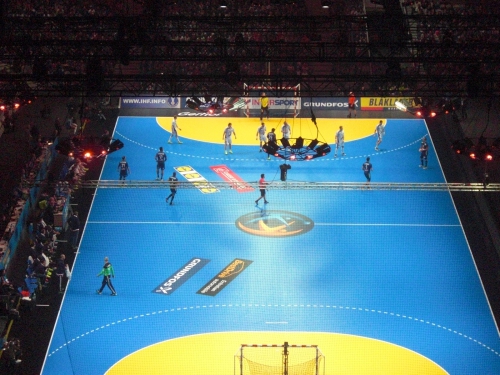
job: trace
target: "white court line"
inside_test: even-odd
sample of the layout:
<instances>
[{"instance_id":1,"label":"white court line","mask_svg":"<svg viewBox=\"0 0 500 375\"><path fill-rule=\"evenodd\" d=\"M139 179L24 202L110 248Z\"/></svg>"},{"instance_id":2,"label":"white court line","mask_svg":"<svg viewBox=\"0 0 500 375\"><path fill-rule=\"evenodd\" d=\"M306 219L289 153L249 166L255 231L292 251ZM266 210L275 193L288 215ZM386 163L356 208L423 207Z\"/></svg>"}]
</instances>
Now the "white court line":
<instances>
[{"instance_id":1,"label":"white court line","mask_svg":"<svg viewBox=\"0 0 500 375\"><path fill-rule=\"evenodd\" d=\"M346 156L338 158L320 158L307 161L310 163L312 162L339 161L353 159L364 158L368 156L378 155L398 151L402 149L407 148L416 144L422 140L422 136L415 140L410 143L390 150L380 151L366 155L362 155ZM168 153L171 155L175 155L185 157L197 158L201 159L218 160L226 161L229 159L226 157L211 157L189 154L175 152L170 150ZM264 158L238 158L234 159L230 159L228 160L243 161L255 161L269 163L269 161L277 162L281 162L283 160L279 158L274 158L271 160ZM116 134L120 135L124 139L139 146L154 150L156 150L156 147L149 146L136 141L116 131ZM249 147L255 147L250 145L245 145ZM204 142L200 141L194 140L196 142ZM429 134L424 134L425 137Z\"/></svg>"},{"instance_id":2,"label":"white court line","mask_svg":"<svg viewBox=\"0 0 500 375\"><path fill-rule=\"evenodd\" d=\"M87 224L135 224L154 224L183 225L235 225L235 222L189 222L167 221L99 221L88 221ZM408 227L461 227L461 224L415 224L393 223L317 223L313 223L318 226L382 226L401 227L399 226Z\"/></svg>"},{"instance_id":3,"label":"white court line","mask_svg":"<svg viewBox=\"0 0 500 375\"><path fill-rule=\"evenodd\" d=\"M403 319L412 323L410 324L419 323L424 324L434 328L440 329L472 342L500 357L500 351L495 349L491 346L460 331L428 320L389 311L359 307L342 305L314 304L284 304L278 305L245 303L241 304L225 304L184 306L139 314L98 326L68 340L55 349L49 348L53 350L47 353L47 357L51 357L66 347L72 344L78 339L83 339L94 334L100 333L101 330L115 328L124 324L131 323L135 323L135 321L167 315L183 313L187 311L200 309L243 308L252 307L273 308L305 309L324 310L332 311L339 310L359 313L360 312L368 314L377 314L393 318ZM270 321L265 324L289 324L283 320L274 322Z\"/></svg>"}]
</instances>

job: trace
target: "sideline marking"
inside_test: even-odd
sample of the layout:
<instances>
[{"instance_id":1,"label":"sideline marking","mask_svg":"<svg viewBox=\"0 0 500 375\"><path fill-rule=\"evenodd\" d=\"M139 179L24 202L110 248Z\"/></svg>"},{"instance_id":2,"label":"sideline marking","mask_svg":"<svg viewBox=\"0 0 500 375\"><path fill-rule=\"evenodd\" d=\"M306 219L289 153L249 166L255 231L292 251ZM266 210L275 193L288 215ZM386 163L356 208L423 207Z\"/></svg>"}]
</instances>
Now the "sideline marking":
<instances>
[{"instance_id":1,"label":"sideline marking","mask_svg":"<svg viewBox=\"0 0 500 375\"><path fill-rule=\"evenodd\" d=\"M133 221L88 221L87 224L148 224L146 225L155 224L159 224L178 225L182 224L187 225L234 225L234 222L188 222L166 221L143 221L139 222ZM402 227L461 227L461 224L415 224L379 223L316 223L315 221L315 225L326 226L379 226Z\"/></svg>"}]
</instances>

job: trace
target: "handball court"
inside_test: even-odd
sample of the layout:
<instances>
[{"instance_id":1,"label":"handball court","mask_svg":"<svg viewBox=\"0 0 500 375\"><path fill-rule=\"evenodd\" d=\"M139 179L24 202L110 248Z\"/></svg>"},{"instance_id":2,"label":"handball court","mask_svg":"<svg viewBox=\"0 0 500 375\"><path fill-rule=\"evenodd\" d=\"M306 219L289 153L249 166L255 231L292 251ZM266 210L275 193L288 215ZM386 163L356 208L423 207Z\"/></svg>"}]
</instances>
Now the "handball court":
<instances>
[{"instance_id":1,"label":"handball court","mask_svg":"<svg viewBox=\"0 0 500 375\"><path fill-rule=\"evenodd\" d=\"M324 356L319 373L324 374L500 374L499 333L449 191L356 189L336 190L313 187L316 182L365 182L361 166L368 155L373 165L372 182L417 183L445 183L431 139L428 170L418 168L420 139L429 134L425 122L421 120L318 118L319 140L334 144L334 135L340 125L345 126L345 156L334 159L333 154L306 162L292 162L286 182L280 181L279 166L285 162L260 152L255 136L260 122L258 118L178 118L182 144L167 144L172 117L119 117L114 134L126 147L107 156L101 180L118 180L117 164L125 155L132 171L123 187L97 189L44 365L42 374L135 374L220 375L240 374L235 356L242 344L317 345ZM176 170L180 182L193 182L193 188L179 189L172 207L164 201L170 190L167 182L156 182L155 155L161 145L168 154L164 180ZM101 296L96 293L102 279L96 277L107 255L117 274L112 280L119 295L112 297L106 288ZM308 118L289 119L293 137L316 138L316 129ZM263 172L270 184L267 205L254 203L260 194L255 184ZM229 121L234 126L233 154L225 155L222 134ZM386 134L378 152L374 150L376 140L372 135L379 120L386 122ZM274 127L279 138L283 118L265 120L267 131ZM152 187L131 187L133 181L151 181ZM304 182L304 189L287 189L287 183ZM220 186L229 177L241 181L236 185ZM258 359L265 364L267 354Z\"/></svg>"}]
</instances>

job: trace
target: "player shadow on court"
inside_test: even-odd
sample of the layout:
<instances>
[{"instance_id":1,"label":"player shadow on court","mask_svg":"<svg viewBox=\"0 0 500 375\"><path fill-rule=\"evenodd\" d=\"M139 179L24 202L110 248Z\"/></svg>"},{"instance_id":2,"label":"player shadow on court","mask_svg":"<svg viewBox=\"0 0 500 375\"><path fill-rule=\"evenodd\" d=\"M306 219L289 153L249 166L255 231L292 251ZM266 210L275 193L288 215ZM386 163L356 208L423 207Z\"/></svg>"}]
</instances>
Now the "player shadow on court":
<instances>
[{"instance_id":1,"label":"player shadow on court","mask_svg":"<svg viewBox=\"0 0 500 375\"><path fill-rule=\"evenodd\" d=\"M260 212L261 217L265 220L264 221L265 223L267 219L266 218L270 215L267 212L267 204L264 204L261 208L259 205L255 205L255 209L256 207Z\"/></svg>"}]
</instances>

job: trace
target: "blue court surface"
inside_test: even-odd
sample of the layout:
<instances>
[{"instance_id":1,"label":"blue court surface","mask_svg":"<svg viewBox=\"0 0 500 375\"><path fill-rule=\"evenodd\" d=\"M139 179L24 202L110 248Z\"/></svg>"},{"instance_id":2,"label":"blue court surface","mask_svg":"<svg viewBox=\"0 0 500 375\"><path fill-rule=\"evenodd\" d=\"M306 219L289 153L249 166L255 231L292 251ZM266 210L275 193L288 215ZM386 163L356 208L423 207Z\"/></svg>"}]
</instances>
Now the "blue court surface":
<instances>
[{"instance_id":1,"label":"blue court surface","mask_svg":"<svg viewBox=\"0 0 500 375\"><path fill-rule=\"evenodd\" d=\"M132 168L129 181L154 181L156 173L155 153L163 145L168 155L164 179L176 169L180 181L199 178L222 183L221 167L244 182L256 182L262 172L277 187L267 191L269 204L254 205L260 191L180 189L171 207L164 201L169 192L168 184L163 188L98 188L44 365L43 374L170 374L179 375L234 374L234 355L242 344L277 344L318 345L325 357L324 374L500 374L500 337L449 191L335 190L319 189L289 190L279 178L279 159L267 161L254 138L260 120L254 118L250 130L233 118L238 138L234 141L233 154L224 155L221 136L228 119L211 122L204 118L178 118L183 144L168 144L170 119L120 117L113 136L123 141L126 147L107 156L101 180L118 180L117 164L124 155ZM368 130L349 140L348 131L355 132L358 120L343 120L346 124L346 157L333 158L333 154L312 161L292 163L287 177L289 182L365 182L361 166L369 155L373 165L372 182L428 183L445 181L431 141L428 169L419 168L419 140L429 132L424 121L388 119L385 137L377 153L372 132L378 121L371 121ZM113 280L118 296L112 298L108 289L97 295L102 279L96 277L107 255L117 274ZM338 126L320 129L330 144ZM295 119L294 135L306 128Z\"/></svg>"}]
</instances>

